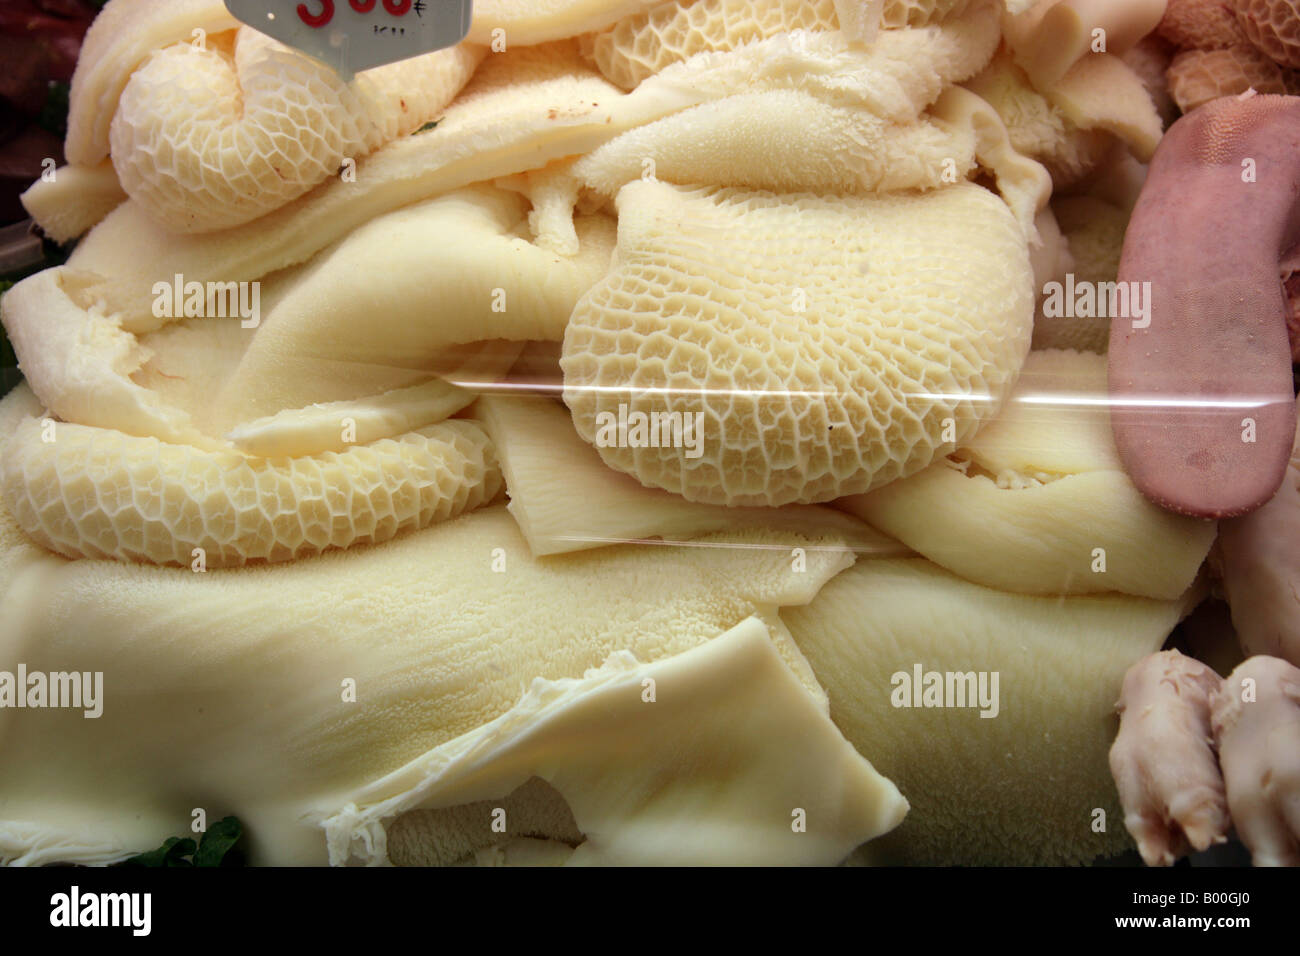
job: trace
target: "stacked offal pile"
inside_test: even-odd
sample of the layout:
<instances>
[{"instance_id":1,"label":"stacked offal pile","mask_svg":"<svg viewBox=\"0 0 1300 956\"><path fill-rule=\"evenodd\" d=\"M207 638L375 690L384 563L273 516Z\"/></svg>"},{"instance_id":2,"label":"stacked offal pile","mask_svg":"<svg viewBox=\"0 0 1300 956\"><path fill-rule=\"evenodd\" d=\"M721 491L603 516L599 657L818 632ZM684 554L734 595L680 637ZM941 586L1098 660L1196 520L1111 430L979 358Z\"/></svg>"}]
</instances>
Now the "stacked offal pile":
<instances>
[{"instance_id":1,"label":"stacked offal pile","mask_svg":"<svg viewBox=\"0 0 1300 956\"><path fill-rule=\"evenodd\" d=\"M244 820L257 863L650 862L835 863L854 858L947 863L1079 863L1129 846L1106 761L1121 677L1193 608L1215 523L1160 511L1138 492L1120 464L1105 405L1076 399L1105 392L1108 319L1044 315L1040 290L1065 276L1113 281L1138 174L1160 140L1159 85L1134 66L1164 3L1058 4L992 0L694 0L529 4L480 0L465 44L341 80L328 68L233 21L216 0L112 0L89 34L74 84L65 170L27 193L28 208L53 238L83 237L67 265L32 276L3 297L3 320L28 381L0 405L0 668L103 673L104 712L0 710L0 861L118 861L187 826L194 807ZM980 709L895 706L895 674L997 671L999 699ZM610 421L642 414L698 424L697 443L603 442ZM539 366L555 390L510 388Z\"/></svg>"}]
</instances>

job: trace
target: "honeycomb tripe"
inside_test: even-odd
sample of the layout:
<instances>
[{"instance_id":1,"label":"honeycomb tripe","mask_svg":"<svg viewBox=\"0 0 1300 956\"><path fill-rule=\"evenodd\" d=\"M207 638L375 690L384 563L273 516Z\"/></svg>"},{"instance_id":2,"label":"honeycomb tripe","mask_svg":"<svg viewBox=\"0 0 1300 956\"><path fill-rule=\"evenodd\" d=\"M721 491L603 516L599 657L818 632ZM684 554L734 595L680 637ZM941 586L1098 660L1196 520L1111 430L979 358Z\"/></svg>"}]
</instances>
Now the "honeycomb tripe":
<instances>
[{"instance_id":1,"label":"honeycomb tripe","mask_svg":"<svg viewBox=\"0 0 1300 956\"><path fill-rule=\"evenodd\" d=\"M1026 236L1000 197L966 182L928 193L864 198L681 187L638 180L618 195L619 235L614 268L579 301L566 332L562 360L565 396L577 429L610 466L691 500L735 506L817 502L868 490L923 468L996 414L1028 351L1035 301ZM699 421L703 436L699 453L672 443L640 441L628 427L608 428L634 413Z\"/></svg>"}]
</instances>

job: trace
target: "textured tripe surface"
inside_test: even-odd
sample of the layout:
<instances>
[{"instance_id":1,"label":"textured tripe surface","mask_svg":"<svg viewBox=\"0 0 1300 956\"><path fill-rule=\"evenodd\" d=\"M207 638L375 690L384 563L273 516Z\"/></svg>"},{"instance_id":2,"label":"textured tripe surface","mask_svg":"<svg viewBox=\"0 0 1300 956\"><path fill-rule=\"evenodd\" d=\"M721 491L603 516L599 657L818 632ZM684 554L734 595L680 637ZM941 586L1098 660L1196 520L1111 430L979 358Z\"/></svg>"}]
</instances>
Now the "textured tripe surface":
<instances>
[{"instance_id":1,"label":"textured tripe surface","mask_svg":"<svg viewBox=\"0 0 1300 956\"><path fill-rule=\"evenodd\" d=\"M106 4L86 33L71 84L65 156L71 165L94 165L109 156L109 129L119 99L134 70L154 51L178 43L191 43L196 28L213 37L240 27L221 0L169 0L165 4L149 0L115 0Z\"/></svg>"},{"instance_id":2,"label":"textured tripe surface","mask_svg":"<svg viewBox=\"0 0 1300 956\"><path fill-rule=\"evenodd\" d=\"M401 532L424 527L490 501L501 488L500 472L485 433L473 422L448 422L339 453L329 452L306 458L256 459L131 436L110 430L30 418L19 423L8 446L0 474L6 507L32 539L65 556L189 566L196 560L195 548L205 552L201 562L210 567L238 566L250 561L286 561L334 548L389 540Z\"/></svg>"},{"instance_id":3,"label":"textured tripe surface","mask_svg":"<svg viewBox=\"0 0 1300 956\"><path fill-rule=\"evenodd\" d=\"M844 29L837 14L837 0L771 0L759 4L748 0L682 0L660 4L644 12L623 19L604 30L582 38L584 52L591 57L606 78L627 90L668 66L702 52L729 50L760 39L792 31L826 32ZM964 12L970 0L886 0L880 15L880 26L886 29L916 28L928 26ZM850 0L866 7L865 0Z\"/></svg>"},{"instance_id":4,"label":"textured tripe surface","mask_svg":"<svg viewBox=\"0 0 1300 956\"><path fill-rule=\"evenodd\" d=\"M693 76L702 83L712 73L716 98L632 129L577 161L573 172L589 187L611 197L630 180L648 176L683 185L708 184L785 192L852 193L929 188L967 178L973 164L972 124L967 116L947 122L923 112L951 86L983 68L999 42L996 9L983 3L961 18L916 29L883 31L867 46L851 43L831 26L829 6L824 29L783 31L792 21L815 14L817 5L760 6L725 3L699 3L655 9L654 17L671 14L695 24L690 35L665 46L653 46L657 60L630 100L656 88L671 88ZM647 25L634 46L661 40L658 32Z\"/></svg>"},{"instance_id":5,"label":"textured tripe surface","mask_svg":"<svg viewBox=\"0 0 1300 956\"><path fill-rule=\"evenodd\" d=\"M902 555L909 549L839 510L820 506L793 505L782 508L730 508L688 502L661 489L647 488L631 477L606 467L594 449L581 440L564 405L541 396L486 395L479 398L472 412L491 438L504 475L510 499L510 511L535 556L563 553L655 538L678 540L709 532L733 530L757 525L803 537L820 531L840 536L857 555Z\"/></svg>"},{"instance_id":6,"label":"textured tripe surface","mask_svg":"<svg viewBox=\"0 0 1300 956\"><path fill-rule=\"evenodd\" d=\"M627 97L583 63L568 43L544 48L521 47L489 58L433 130L394 140L357 164L355 182L334 177L300 198L246 225L200 234L178 235L161 228L134 199L123 204L87 235L72 254L76 267L106 276L100 293L128 316L133 328L150 327L151 286L159 278L181 273L188 279L230 281L251 280L302 262L385 213L474 184L545 165L552 159L588 151L621 131L615 107Z\"/></svg>"},{"instance_id":7,"label":"textured tripe surface","mask_svg":"<svg viewBox=\"0 0 1300 956\"><path fill-rule=\"evenodd\" d=\"M940 22L949 17L959 15L965 11L971 0L884 0L881 16L881 27L887 29L899 29L907 27L920 27Z\"/></svg>"},{"instance_id":8,"label":"textured tripe surface","mask_svg":"<svg viewBox=\"0 0 1300 956\"><path fill-rule=\"evenodd\" d=\"M1231 3L1220 0L1170 0L1155 33L1178 47L1190 49L1218 49L1248 42L1244 33L1234 14Z\"/></svg>"},{"instance_id":9,"label":"textured tripe surface","mask_svg":"<svg viewBox=\"0 0 1300 956\"><path fill-rule=\"evenodd\" d=\"M824 32L839 30L834 0L793 0L756 4L747 0L688 0L684 2L666 3L622 20L608 29L583 39L583 48L608 80L627 90L670 65L702 52L730 50L752 41L795 30Z\"/></svg>"},{"instance_id":10,"label":"textured tripe surface","mask_svg":"<svg viewBox=\"0 0 1300 956\"><path fill-rule=\"evenodd\" d=\"M425 823L401 859L451 862L469 850L510 843L532 825L554 840L585 834L587 859L610 863L682 862L835 863L860 843L897 824L907 805L828 720L826 697L775 611L806 602L853 559L832 534L803 536L807 566L792 568L788 540L761 527L676 547L621 546L537 560L503 507L490 507L377 546L330 551L308 560L195 573L191 569L60 558L32 544L0 505L0 663L25 662L31 672L103 672L102 717L88 720L77 709L0 710L0 863L114 863L187 828L197 805L212 819L236 813L250 835L250 862L273 865L388 861L383 828L404 812L500 800L535 776L548 781L573 812L548 830L554 815L511 811L506 832L494 831L491 814ZM0 403L0 459L8 459L16 424L41 412L29 390L22 386ZM791 829L793 807L807 810L808 833ZM657 701L644 700L646 678L658 683Z\"/></svg>"},{"instance_id":11,"label":"textured tripe surface","mask_svg":"<svg viewBox=\"0 0 1300 956\"><path fill-rule=\"evenodd\" d=\"M379 67L346 84L332 68L296 50L289 49L248 27L238 30L231 55L215 44L198 50L185 43L157 51L130 77L112 120L110 138L113 161L124 189L161 224L174 232L205 232L243 224L282 206L337 173L346 159L357 160L438 116L467 81L483 55L479 48L456 47Z\"/></svg>"},{"instance_id":12,"label":"textured tripe surface","mask_svg":"<svg viewBox=\"0 0 1300 956\"><path fill-rule=\"evenodd\" d=\"M965 183L922 195L850 198L789 195L635 182L621 191L618 253L612 272L577 303L566 334L563 357L565 396L580 435L597 446L598 416L629 412L702 414L703 446L698 458L672 447L599 447L608 465L694 501L732 505L769 505L823 501L875 487L925 467L942 449L945 420L951 417L958 442L996 413L1028 350L1034 306L1026 238L1002 200L980 187Z\"/></svg>"},{"instance_id":13,"label":"textured tripe surface","mask_svg":"<svg viewBox=\"0 0 1300 956\"><path fill-rule=\"evenodd\" d=\"M1220 49L1204 50L1195 49L1179 52L1173 59L1167 72L1170 94L1184 114L1215 98L1241 94L1252 89L1261 94L1300 94L1300 74L1284 69L1253 46L1243 44Z\"/></svg>"},{"instance_id":14,"label":"textured tripe surface","mask_svg":"<svg viewBox=\"0 0 1300 956\"><path fill-rule=\"evenodd\" d=\"M1018 152L1041 161L1051 173L1054 186L1060 188L1076 183L1095 170L1111 151L1115 140L1104 131L1082 129L1039 91L1034 89L1024 73L1005 50L965 86L986 100L997 112L1005 124L1011 144Z\"/></svg>"},{"instance_id":15,"label":"textured tripe surface","mask_svg":"<svg viewBox=\"0 0 1300 956\"><path fill-rule=\"evenodd\" d=\"M1295 0L1233 0L1229 5L1234 9L1239 23L1250 42L1280 65L1293 69L1300 69L1300 7Z\"/></svg>"}]
</instances>

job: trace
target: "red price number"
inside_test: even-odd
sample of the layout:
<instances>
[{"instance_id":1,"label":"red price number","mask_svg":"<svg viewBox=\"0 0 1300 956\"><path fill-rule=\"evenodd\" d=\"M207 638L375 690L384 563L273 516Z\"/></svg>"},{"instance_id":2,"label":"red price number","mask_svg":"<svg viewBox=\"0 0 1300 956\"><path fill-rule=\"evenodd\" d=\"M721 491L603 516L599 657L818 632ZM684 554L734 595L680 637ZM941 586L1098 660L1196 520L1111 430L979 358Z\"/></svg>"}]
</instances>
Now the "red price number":
<instances>
[{"instance_id":1,"label":"red price number","mask_svg":"<svg viewBox=\"0 0 1300 956\"><path fill-rule=\"evenodd\" d=\"M320 28L330 24L335 12L335 0L313 0L321 6L318 12L312 13L307 3L298 3L296 11L303 23L314 28ZM382 6L391 15L395 17L404 16L411 8L413 0L382 0ZM371 12L375 7L378 0L348 0L349 5L357 12L363 14Z\"/></svg>"}]
</instances>

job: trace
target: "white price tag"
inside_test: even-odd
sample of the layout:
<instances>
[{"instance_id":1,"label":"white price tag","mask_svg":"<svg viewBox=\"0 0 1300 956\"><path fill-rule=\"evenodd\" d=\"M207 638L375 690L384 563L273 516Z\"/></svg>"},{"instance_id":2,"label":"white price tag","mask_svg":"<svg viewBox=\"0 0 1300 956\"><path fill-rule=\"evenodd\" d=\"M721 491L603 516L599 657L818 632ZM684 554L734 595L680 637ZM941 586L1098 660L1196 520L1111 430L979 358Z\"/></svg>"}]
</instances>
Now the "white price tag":
<instances>
[{"instance_id":1,"label":"white price tag","mask_svg":"<svg viewBox=\"0 0 1300 956\"><path fill-rule=\"evenodd\" d=\"M283 43L307 53L335 67L344 78L367 69L455 45L467 36L472 16L472 0L224 0L232 16Z\"/></svg>"}]
</instances>

